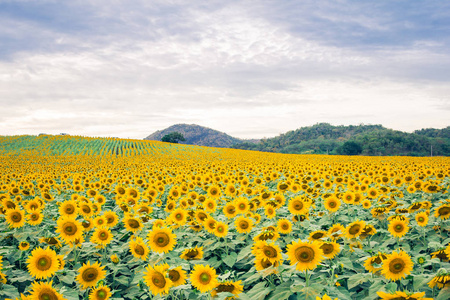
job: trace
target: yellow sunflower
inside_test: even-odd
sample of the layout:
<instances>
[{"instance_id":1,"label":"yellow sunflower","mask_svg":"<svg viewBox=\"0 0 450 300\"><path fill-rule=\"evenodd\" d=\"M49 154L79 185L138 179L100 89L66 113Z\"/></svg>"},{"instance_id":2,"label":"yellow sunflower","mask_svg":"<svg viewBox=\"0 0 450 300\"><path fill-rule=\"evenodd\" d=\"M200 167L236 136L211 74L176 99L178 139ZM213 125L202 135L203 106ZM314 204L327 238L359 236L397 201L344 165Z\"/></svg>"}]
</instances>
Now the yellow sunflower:
<instances>
[{"instance_id":1,"label":"yellow sunflower","mask_svg":"<svg viewBox=\"0 0 450 300\"><path fill-rule=\"evenodd\" d=\"M388 230L391 234L392 236L397 237L399 238L404 236L409 230L409 227L406 221L394 219L392 220L391 220L388 226Z\"/></svg>"},{"instance_id":2,"label":"yellow sunflower","mask_svg":"<svg viewBox=\"0 0 450 300\"><path fill-rule=\"evenodd\" d=\"M172 281L165 276L167 271L166 265L160 265L158 266L147 266L146 271L144 271L144 278L143 276L144 281L149 288L153 295L157 295L159 294L164 295L168 294L170 289L173 285Z\"/></svg>"},{"instance_id":3,"label":"yellow sunflower","mask_svg":"<svg viewBox=\"0 0 450 300\"><path fill-rule=\"evenodd\" d=\"M257 260L269 260L272 264L276 262L276 261L281 262L282 260L282 252L279 246L274 244L275 243L269 243L265 241L262 241L258 246L254 252L253 252L256 257Z\"/></svg>"},{"instance_id":4,"label":"yellow sunflower","mask_svg":"<svg viewBox=\"0 0 450 300\"><path fill-rule=\"evenodd\" d=\"M378 253L377 255L370 257L365 260L364 266L368 272L375 273L381 271L383 261L388 258L387 257L384 253Z\"/></svg>"},{"instance_id":5,"label":"yellow sunflower","mask_svg":"<svg viewBox=\"0 0 450 300\"><path fill-rule=\"evenodd\" d=\"M61 216L71 216L76 217L79 209L77 205L77 201L73 200L67 200L62 203L59 208L59 212Z\"/></svg>"},{"instance_id":6,"label":"yellow sunflower","mask_svg":"<svg viewBox=\"0 0 450 300\"><path fill-rule=\"evenodd\" d=\"M425 298L425 292L415 292L417 293L406 291L396 291L392 293L388 293L380 291L378 291L377 294L381 299L379 300L432 300L432 298Z\"/></svg>"},{"instance_id":7,"label":"yellow sunflower","mask_svg":"<svg viewBox=\"0 0 450 300\"><path fill-rule=\"evenodd\" d=\"M85 263L78 269L78 273L79 273L76 277L76 279L81 286L82 291L83 290L89 287L92 287L96 285L98 281L102 280L105 276L106 275L106 271L104 271L102 266L97 262L96 263L91 265L90 261L89 260L87 264Z\"/></svg>"},{"instance_id":8,"label":"yellow sunflower","mask_svg":"<svg viewBox=\"0 0 450 300\"><path fill-rule=\"evenodd\" d=\"M208 196L214 198L219 198L221 195L221 191L218 185L212 185L208 188L207 192Z\"/></svg>"},{"instance_id":9,"label":"yellow sunflower","mask_svg":"<svg viewBox=\"0 0 450 300\"><path fill-rule=\"evenodd\" d=\"M178 208L171 212L170 218L174 223L181 226L182 225L186 224L187 220L187 213L184 209L180 208Z\"/></svg>"},{"instance_id":10,"label":"yellow sunflower","mask_svg":"<svg viewBox=\"0 0 450 300\"><path fill-rule=\"evenodd\" d=\"M102 228L96 228L96 229L92 235L90 241L91 242L96 244L102 248L103 248L107 245L110 244L113 238L113 235L109 229L101 227Z\"/></svg>"},{"instance_id":11,"label":"yellow sunflower","mask_svg":"<svg viewBox=\"0 0 450 300\"><path fill-rule=\"evenodd\" d=\"M311 203L304 201L305 199L300 197L296 197L296 198L291 199L289 203L288 208L291 214L296 215L303 215L307 214Z\"/></svg>"},{"instance_id":12,"label":"yellow sunflower","mask_svg":"<svg viewBox=\"0 0 450 300\"><path fill-rule=\"evenodd\" d=\"M104 217L105 217L107 221L106 225L107 227L111 227L116 226L119 220L118 216L115 212L111 211L105 211L104 213Z\"/></svg>"},{"instance_id":13,"label":"yellow sunflower","mask_svg":"<svg viewBox=\"0 0 450 300\"><path fill-rule=\"evenodd\" d=\"M28 268L30 275L38 279L44 279L53 276L55 272L59 270L59 264L57 259L57 255L55 251L49 248L43 249L39 247L33 250L27 260Z\"/></svg>"},{"instance_id":14,"label":"yellow sunflower","mask_svg":"<svg viewBox=\"0 0 450 300\"><path fill-rule=\"evenodd\" d=\"M135 237L134 239L130 239L129 246L129 248L131 252L134 257L139 258L143 260L146 260L149 253L149 249L143 239L139 237Z\"/></svg>"},{"instance_id":15,"label":"yellow sunflower","mask_svg":"<svg viewBox=\"0 0 450 300\"><path fill-rule=\"evenodd\" d=\"M333 259L340 251L340 246L338 243L334 242L330 241L332 242L322 242L320 248L323 252L323 254L326 258L331 259Z\"/></svg>"},{"instance_id":16,"label":"yellow sunflower","mask_svg":"<svg viewBox=\"0 0 450 300\"><path fill-rule=\"evenodd\" d=\"M226 292L231 293L236 296L243 292L243 288L242 281L235 281L237 282L229 281L224 281L226 282L221 282L211 291L211 295L212 297L216 297L218 293Z\"/></svg>"},{"instance_id":17,"label":"yellow sunflower","mask_svg":"<svg viewBox=\"0 0 450 300\"><path fill-rule=\"evenodd\" d=\"M186 277L187 279L186 272L181 268L183 267L179 266L173 269L169 269L168 272L167 276L172 282L173 286L175 286L184 285L186 282Z\"/></svg>"},{"instance_id":18,"label":"yellow sunflower","mask_svg":"<svg viewBox=\"0 0 450 300\"><path fill-rule=\"evenodd\" d=\"M223 212L226 217L230 219L231 218L235 217L237 214L237 212L235 204L232 202L228 203L223 207Z\"/></svg>"},{"instance_id":19,"label":"yellow sunflower","mask_svg":"<svg viewBox=\"0 0 450 300\"><path fill-rule=\"evenodd\" d=\"M293 242L287 246L287 254L289 258L291 266L296 264L296 269L299 271L312 270L318 266L323 259L323 252L320 246L320 242L315 241L311 242L303 242L299 239L297 242Z\"/></svg>"},{"instance_id":20,"label":"yellow sunflower","mask_svg":"<svg viewBox=\"0 0 450 300\"><path fill-rule=\"evenodd\" d=\"M95 288L91 290L91 291L89 294L89 300L106 300L110 298L112 294L109 287L102 284Z\"/></svg>"},{"instance_id":21,"label":"yellow sunflower","mask_svg":"<svg viewBox=\"0 0 450 300\"><path fill-rule=\"evenodd\" d=\"M320 240L324 238L327 238L328 234L328 232L323 230L316 230L318 231L311 232L308 239L311 241L318 240Z\"/></svg>"},{"instance_id":22,"label":"yellow sunflower","mask_svg":"<svg viewBox=\"0 0 450 300\"><path fill-rule=\"evenodd\" d=\"M328 236L333 240L339 239L345 235L345 227L342 225L338 223L331 226L328 231Z\"/></svg>"},{"instance_id":23,"label":"yellow sunflower","mask_svg":"<svg viewBox=\"0 0 450 300\"><path fill-rule=\"evenodd\" d=\"M58 233L60 238L64 240L65 243L72 243L76 240L81 238L83 233L82 223L78 221L74 218L76 217L68 216L64 216L58 219L56 229L56 233Z\"/></svg>"},{"instance_id":24,"label":"yellow sunflower","mask_svg":"<svg viewBox=\"0 0 450 300\"><path fill-rule=\"evenodd\" d=\"M41 224L44 216L40 210L35 210L26 215L26 217L27 223L33 226L35 226Z\"/></svg>"},{"instance_id":25,"label":"yellow sunflower","mask_svg":"<svg viewBox=\"0 0 450 300\"><path fill-rule=\"evenodd\" d=\"M167 253L173 249L177 242L176 239L176 235L168 228L154 228L148 233L147 237L150 248L154 251L158 253Z\"/></svg>"},{"instance_id":26,"label":"yellow sunflower","mask_svg":"<svg viewBox=\"0 0 450 300\"><path fill-rule=\"evenodd\" d=\"M386 259L383 262L381 273L389 280L396 281L403 278L407 275L410 274L413 269L413 263L410 257L406 252L402 251L395 252L395 250L392 254L388 255Z\"/></svg>"},{"instance_id":27,"label":"yellow sunflower","mask_svg":"<svg viewBox=\"0 0 450 300\"><path fill-rule=\"evenodd\" d=\"M187 260L199 260L203 258L203 247L195 247L193 248L189 248L184 250L180 256L180 258Z\"/></svg>"},{"instance_id":28,"label":"yellow sunflower","mask_svg":"<svg viewBox=\"0 0 450 300\"><path fill-rule=\"evenodd\" d=\"M276 273L277 272L276 269L280 264L277 260L273 263L272 264L269 260L263 259L255 259L254 264L255 264L255 268L257 271L261 271L266 269L272 267L274 268L272 272L272 273Z\"/></svg>"},{"instance_id":29,"label":"yellow sunflower","mask_svg":"<svg viewBox=\"0 0 450 300\"><path fill-rule=\"evenodd\" d=\"M437 208L436 209L434 215L436 218L440 218L443 220L445 220L449 218L450 216L450 206L449 204L445 204L443 205L442 205Z\"/></svg>"},{"instance_id":30,"label":"yellow sunflower","mask_svg":"<svg viewBox=\"0 0 450 300\"><path fill-rule=\"evenodd\" d=\"M202 293L210 291L215 288L218 284L216 270L208 265L199 265L194 266L193 270L190 275L191 283L194 287L198 289Z\"/></svg>"},{"instance_id":31,"label":"yellow sunflower","mask_svg":"<svg viewBox=\"0 0 450 300\"><path fill-rule=\"evenodd\" d=\"M99 228L102 227L107 227L107 220L105 216L103 215L98 215L100 216L96 216L93 221L95 227Z\"/></svg>"},{"instance_id":32,"label":"yellow sunflower","mask_svg":"<svg viewBox=\"0 0 450 300\"><path fill-rule=\"evenodd\" d=\"M366 225L365 221L361 221L357 220L349 224L346 228L346 237L350 239L355 238L362 234L363 230L364 229Z\"/></svg>"},{"instance_id":33,"label":"yellow sunflower","mask_svg":"<svg viewBox=\"0 0 450 300\"><path fill-rule=\"evenodd\" d=\"M428 284L430 288L433 288L437 286L440 290L441 289L445 287L449 287L450 285L450 273L448 272L438 272L440 273L436 274Z\"/></svg>"},{"instance_id":34,"label":"yellow sunflower","mask_svg":"<svg viewBox=\"0 0 450 300\"><path fill-rule=\"evenodd\" d=\"M218 222L215 224L214 235L216 235L218 237L226 237L228 233L228 225L226 223L222 222Z\"/></svg>"},{"instance_id":35,"label":"yellow sunflower","mask_svg":"<svg viewBox=\"0 0 450 300\"><path fill-rule=\"evenodd\" d=\"M6 221L9 225L10 228L19 228L25 225L25 216L23 211L18 208L13 208L15 209L10 209L6 211L6 216L5 214L6 220Z\"/></svg>"},{"instance_id":36,"label":"yellow sunflower","mask_svg":"<svg viewBox=\"0 0 450 300\"><path fill-rule=\"evenodd\" d=\"M238 197L234 202L234 207L236 211L236 214L244 214L248 212L250 207L248 199L244 197Z\"/></svg>"},{"instance_id":37,"label":"yellow sunflower","mask_svg":"<svg viewBox=\"0 0 450 300\"><path fill-rule=\"evenodd\" d=\"M292 230L292 224L289 220L285 219L279 219L277 223L277 229L280 233L285 234L289 234Z\"/></svg>"},{"instance_id":38,"label":"yellow sunflower","mask_svg":"<svg viewBox=\"0 0 450 300\"><path fill-rule=\"evenodd\" d=\"M29 249L30 245L27 241L22 241L21 243L20 241L18 248L23 251L25 251ZM1 271L1 266L0 269Z\"/></svg>"},{"instance_id":39,"label":"yellow sunflower","mask_svg":"<svg viewBox=\"0 0 450 300\"><path fill-rule=\"evenodd\" d=\"M64 299L62 295L57 292L52 286L52 281L48 282L34 282L32 283L30 295L27 297L30 299L36 299L40 300L42 299L57 300Z\"/></svg>"},{"instance_id":40,"label":"yellow sunflower","mask_svg":"<svg viewBox=\"0 0 450 300\"><path fill-rule=\"evenodd\" d=\"M140 218L137 218L129 214L126 214L123 219L123 222L125 226L126 230L135 233L139 230L143 228L142 222L141 222Z\"/></svg>"},{"instance_id":41,"label":"yellow sunflower","mask_svg":"<svg viewBox=\"0 0 450 300\"><path fill-rule=\"evenodd\" d=\"M333 196L326 198L324 202L324 206L327 210L331 212L335 212L338 211L341 205L341 201L337 198Z\"/></svg>"},{"instance_id":42,"label":"yellow sunflower","mask_svg":"<svg viewBox=\"0 0 450 300\"><path fill-rule=\"evenodd\" d=\"M235 225L236 229L239 233L249 233L252 229L253 225L253 221L250 219L243 216L239 216L235 221Z\"/></svg>"}]
</instances>

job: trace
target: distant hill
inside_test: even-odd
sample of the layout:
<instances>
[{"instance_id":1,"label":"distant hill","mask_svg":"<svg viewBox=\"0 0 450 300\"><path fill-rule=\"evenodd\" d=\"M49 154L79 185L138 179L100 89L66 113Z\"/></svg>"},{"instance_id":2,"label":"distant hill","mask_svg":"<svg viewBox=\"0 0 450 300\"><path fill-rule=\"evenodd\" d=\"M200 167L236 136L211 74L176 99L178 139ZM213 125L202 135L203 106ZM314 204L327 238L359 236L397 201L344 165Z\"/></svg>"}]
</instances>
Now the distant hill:
<instances>
[{"instance_id":1,"label":"distant hill","mask_svg":"<svg viewBox=\"0 0 450 300\"><path fill-rule=\"evenodd\" d=\"M229 148L233 145L242 143L244 140L239 139L222 132L205 127L193 124L176 124L165 129L157 131L143 139L148 140L152 140L161 141L162 137L170 133L174 132L178 132L182 133L186 140L186 141L179 143L185 144L205 146L214 147L224 147Z\"/></svg>"},{"instance_id":2,"label":"distant hill","mask_svg":"<svg viewBox=\"0 0 450 300\"><path fill-rule=\"evenodd\" d=\"M261 140L259 143L248 143L246 142L234 145L233 148L271 152L291 153L344 154L344 144L347 142L353 142L361 146L361 155L397 155L420 156L429 156L432 149L433 155L446 156L450 156L450 126L443 129L424 129L418 130L413 133L407 133L386 128L381 125L366 125L334 126L327 123L322 123L311 126L300 128L280 135L276 137Z\"/></svg>"}]
</instances>

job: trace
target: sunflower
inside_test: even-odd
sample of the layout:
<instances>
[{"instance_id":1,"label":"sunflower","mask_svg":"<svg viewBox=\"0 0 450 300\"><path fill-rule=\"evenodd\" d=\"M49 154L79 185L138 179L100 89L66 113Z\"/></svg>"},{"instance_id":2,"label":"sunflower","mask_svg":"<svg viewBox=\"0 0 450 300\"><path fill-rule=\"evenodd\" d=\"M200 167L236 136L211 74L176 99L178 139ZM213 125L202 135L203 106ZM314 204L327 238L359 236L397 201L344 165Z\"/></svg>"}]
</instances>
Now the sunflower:
<instances>
[{"instance_id":1,"label":"sunflower","mask_svg":"<svg viewBox=\"0 0 450 300\"><path fill-rule=\"evenodd\" d=\"M231 293L236 296L243 292L243 288L242 281L235 281L237 282L229 281L224 281L226 282L221 282L211 291L211 295L212 297L216 297L218 293L226 292Z\"/></svg>"},{"instance_id":2,"label":"sunflower","mask_svg":"<svg viewBox=\"0 0 450 300\"><path fill-rule=\"evenodd\" d=\"M55 251L49 248L43 249L39 247L33 250L27 260L28 268L30 275L38 279L44 279L53 276L56 271L58 271L59 265L57 258L57 255Z\"/></svg>"},{"instance_id":3,"label":"sunflower","mask_svg":"<svg viewBox=\"0 0 450 300\"><path fill-rule=\"evenodd\" d=\"M110 298L112 294L109 287L105 286L102 284L95 288L91 290L91 291L89 294L89 300L106 300Z\"/></svg>"},{"instance_id":4,"label":"sunflower","mask_svg":"<svg viewBox=\"0 0 450 300\"><path fill-rule=\"evenodd\" d=\"M230 219L231 218L235 217L237 214L237 212L235 204L232 202L228 203L223 207L223 212L226 217Z\"/></svg>"},{"instance_id":5,"label":"sunflower","mask_svg":"<svg viewBox=\"0 0 450 300\"><path fill-rule=\"evenodd\" d=\"M79 209L77 205L77 201L73 200L67 200L62 203L59 208L59 212L61 216L71 216L76 217Z\"/></svg>"},{"instance_id":6,"label":"sunflower","mask_svg":"<svg viewBox=\"0 0 450 300\"><path fill-rule=\"evenodd\" d=\"M165 275L167 271L166 265L160 265L158 266L147 266L146 271L144 271L144 278L143 276L144 281L149 288L153 295L157 295L159 294L164 295L169 293L169 290L173 285L172 281L167 279Z\"/></svg>"},{"instance_id":7,"label":"sunflower","mask_svg":"<svg viewBox=\"0 0 450 300\"><path fill-rule=\"evenodd\" d=\"M184 250L180 256L180 258L187 260L199 260L203 258L203 247L195 247L193 248L189 248Z\"/></svg>"},{"instance_id":8,"label":"sunflower","mask_svg":"<svg viewBox=\"0 0 450 300\"><path fill-rule=\"evenodd\" d=\"M244 214L248 212L250 207L248 199L244 197L240 197L234 201L234 205L236 212L236 214Z\"/></svg>"},{"instance_id":9,"label":"sunflower","mask_svg":"<svg viewBox=\"0 0 450 300\"><path fill-rule=\"evenodd\" d=\"M446 204L442 205L437 208L436 208L434 216L437 218L441 218L443 220L448 219L450 216L450 206L449 204Z\"/></svg>"},{"instance_id":10,"label":"sunflower","mask_svg":"<svg viewBox=\"0 0 450 300\"><path fill-rule=\"evenodd\" d=\"M215 212L217 208L217 203L213 198L209 198L203 202L203 206L205 211L211 213Z\"/></svg>"},{"instance_id":11,"label":"sunflower","mask_svg":"<svg viewBox=\"0 0 450 300\"><path fill-rule=\"evenodd\" d=\"M213 234L215 231L216 226L217 222L213 217L208 216L204 223L205 228L208 232Z\"/></svg>"},{"instance_id":12,"label":"sunflower","mask_svg":"<svg viewBox=\"0 0 450 300\"><path fill-rule=\"evenodd\" d=\"M255 259L254 264L255 264L255 268L257 271L261 271L271 267L276 268L281 264L277 261L273 263L272 264L269 260L263 259ZM275 268L271 273L275 273L276 272Z\"/></svg>"},{"instance_id":13,"label":"sunflower","mask_svg":"<svg viewBox=\"0 0 450 300\"><path fill-rule=\"evenodd\" d=\"M41 224L44 216L40 210L35 210L26 215L26 217L27 223L33 226Z\"/></svg>"},{"instance_id":14,"label":"sunflower","mask_svg":"<svg viewBox=\"0 0 450 300\"><path fill-rule=\"evenodd\" d=\"M382 268L381 267L384 260L388 258L387 257L384 253L378 253L377 255L370 257L365 260L364 266L366 269L368 271L375 274L376 273L380 271L381 271Z\"/></svg>"},{"instance_id":15,"label":"sunflower","mask_svg":"<svg viewBox=\"0 0 450 300\"><path fill-rule=\"evenodd\" d=\"M148 233L147 237L150 248L154 251L158 253L167 253L172 250L177 242L176 239L176 235L168 228L154 228Z\"/></svg>"},{"instance_id":16,"label":"sunflower","mask_svg":"<svg viewBox=\"0 0 450 300\"><path fill-rule=\"evenodd\" d=\"M214 235L216 235L218 237L226 237L228 233L228 225L226 223L222 222L218 222L215 224Z\"/></svg>"},{"instance_id":17,"label":"sunflower","mask_svg":"<svg viewBox=\"0 0 450 300\"><path fill-rule=\"evenodd\" d=\"M394 237L402 238L409 230L409 227L406 221L398 220L395 219L391 221L390 222L388 226L388 230L391 234Z\"/></svg>"},{"instance_id":18,"label":"sunflower","mask_svg":"<svg viewBox=\"0 0 450 300\"><path fill-rule=\"evenodd\" d=\"M105 227L107 227L107 220L105 216L104 215L100 215L96 217L95 217L93 221L94 225L94 227L100 228Z\"/></svg>"},{"instance_id":19,"label":"sunflower","mask_svg":"<svg viewBox=\"0 0 450 300\"><path fill-rule=\"evenodd\" d=\"M106 271L104 271L102 266L97 262L96 263L91 265L90 261L87 262L89 263L83 263L82 267L79 268L78 271L79 274L76 277L76 279L81 286L82 291L83 290L89 287L92 287L96 285L98 281L102 280L105 276L106 275Z\"/></svg>"},{"instance_id":20,"label":"sunflower","mask_svg":"<svg viewBox=\"0 0 450 300\"><path fill-rule=\"evenodd\" d=\"M173 269L169 269L168 272L167 276L172 282L175 287L180 285L184 285L186 282L186 272L181 268L183 267L179 266Z\"/></svg>"},{"instance_id":21,"label":"sunflower","mask_svg":"<svg viewBox=\"0 0 450 300\"><path fill-rule=\"evenodd\" d=\"M311 242L303 242L299 239L297 242L293 242L287 246L287 254L289 258L291 266L292 265L296 264L296 269L299 271L312 270L318 266L323 259L323 252L320 248L320 242L315 241Z\"/></svg>"},{"instance_id":22,"label":"sunflower","mask_svg":"<svg viewBox=\"0 0 450 300\"><path fill-rule=\"evenodd\" d=\"M377 294L381 299L379 300L430 300L433 298L424 298L425 294L425 292L415 292L417 293L406 291L396 291L392 293L388 293L380 291L378 291Z\"/></svg>"},{"instance_id":23,"label":"sunflower","mask_svg":"<svg viewBox=\"0 0 450 300\"><path fill-rule=\"evenodd\" d=\"M345 227L342 225L338 223L331 226L328 231L328 236L333 240L339 239L345 235Z\"/></svg>"},{"instance_id":24,"label":"sunflower","mask_svg":"<svg viewBox=\"0 0 450 300\"><path fill-rule=\"evenodd\" d=\"M99 227L101 228L96 228L94 232L91 237L90 242L93 243L97 244L99 247L103 248L107 245L110 244L113 238L113 235L109 229L107 228Z\"/></svg>"},{"instance_id":25,"label":"sunflower","mask_svg":"<svg viewBox=\"0 0 450 300\"><path fill-rule=\"evenodd\" d=\"M381 273L389 280L396 281L403 278L407 275L410 274L413 268L413 263L410 257L406 252L403 251L395 252L395 250L392 254L388 255L386 259L383 262Z\"/></svg>"},{"instance_id":26,"label":"sunflower","mask_svg":"<svg viewBox=\"0 0 450 300\"><path fill-rule=\"evenodd\" d=\"M83 231L82 224L73 217L71 216L64 216L60 218L57 220L56 233L59 233L59 237L64 240L65 243L71 243L78 239L82 238Z\"/></svg>"},{"instance_id":27,"label":"sunflower","mask_svg":"<svg viewBox=\"0 0 450 300\"><path fill-rule=\"evenodd\" d=\"M25 216L23 211L18 208L13 208L15 209L10 209L6 211L6 220L9 225L10 228L19 228L25 225Z\"/></svg>"},{"instance_id":28,"label":"sunflower","mask_svg":"<svg viewBox=\"0 0 450 300\"><path fill-rule=\"evenodd\" d=\"M127 231L129 231L135 233L139 230L143 228L142 222L141 222L140 218L137 218L127 213L123 219L123 222Z\"/></svg>"},{"instance_id":29,"label":"sunflower","mask_svg":"<svg viewBox=\"0 0 450 300\"><path fill-rule=\"evenodd\" d=\"M282 260L282 252L279 246L274 244L273 242L271 243L265 242L267 241L263 241L259 243L258 244L258 245L253 252L256 257L257 260L267 260L271 262L272 264L276 262L276 261L281 262Z\"/></svg>"},{"instance_id":30,"label":"sunflower","mask_svg":"<svg viewBox=\"0 0 450 300\"><path fill-rule=\"evenodd\" d=\"M216 270L208 265L199 265L194 266L193 270L190 275L191 283L194 287L198 289L202 293L210 291L215 288L218 284Z\"/></svg>"},{"instance_id":31,"label":"sunflower","mask_svg":"<svg viewBox=\"0 0 450 300\"><path fill-rule=\"evenodd\" d=\"M323 239L321 238L326 238L329 232L321 230L316 230L318 231L311 232L308 239L311 241L318 240Z\"/></svg>"},{"instance_id":32,"label":"sunflower","mask_svg":"<svg viewBox=\"0 0 450 300\"><path fill-rule=\"evenodd\" d=\"M438 258L442 263L442 261L447 262L449 261L449 257L447 255L446 249L442 248L437 251L431 253L432 259L434 258Z\"/></svg>"},{"instance_id":33,"label":"sunflower","mask_svg":"<svg viewBox=\"0 0 450 300\"><path fill-rule=\"evenodd\" d=\"M334 242L322 242L320 248L323 252L323 254L326 258L331 259L333 259L340 251L340 246L338 243Z\"/></svg>"},{"instance_id":34,"label":"sunflower","mask_svg":"<svg viewBox=\"0 0 450 300\"><path fill-rule=\"evenodd\" d=\"M28 250L30 246L30 244L26 241L22 241L21 243L20 241L18 248L23 251ZM1 271L1 267L0 269Z\"/></svg>"},{"instance_id":35,"label":"sunflower","mask_svg":"<svg viewBox=\"0 0 450 300\"><path fill-rule=\"evenodd\" d=\"M79 204L79 212L82 216L86 218L87 217L92 217L95 213L93 209L92 203L88 201L89 202L83 202Z\"/></svg>"},{"instance_id":36,"label":"sunflower","mask_svg":"<svg viewBox=\"0 0 450 300\"><path fill-rule=\"evenodd\" d=\"M119 257L115 254L114 254L110 256L111 261L115 264L119 263L120 261Z\"/></svg>"},{"instance_id":37,"label":"sunflower","mask_svg":"<svg viewBox=\"0 0 450 300\"><path fill-rule=\"evenodd\" d=\"M178 225L182 226L182 225L186 224L187 220L187 213L184 209L180 208L178 208L171 212L170 218L172 221Z\"/></svg>"},{"instance_id":38,"label":"sunflower","mask_svg":"<svg viewBox=\"0 0 450 300\"><path fill-rule=\"evenodd\" d=\"M351 223L347 226L345 230L346 232L346 237L350 239L355 238L362 234L364 228L366 224L365 221L360 221L358 220Z\"/></svg>"},{"instance_id":39,"label":"sunflower","mask_svg":"<svg viewBox=\"0 0 450 300\"><path fill-rule=\"evenodd\" d=\"M366 199L367 200L363 200L362 203L363 208L368 209L370 208L372 204L370 200Z\"/></svg>"},{"instance_id":40,"label":"sunflower","mask_svg":"<svg viewBox=\"0 0 450 300\"><path fill-rule=\"evenodd\" d=\"M427 226L428 222L428 214L425 212L419 212L418 214L417 212L416 218L415 216L416 221L419 226L423 227Z\"/></svg>"},{"instance_id":41,"label":"sunflower","mask_svg":"<svg viewBox=\"0 0 450 300\"><path fill-rule=\"evenodd\" d=\"M369 188L367 192L367 196L372 199L374 199L378 197L379 193L379 191L375 188L371 187L373 188Z\"/></svg>"},{"instance_id":42,"label":"sunflower","mask_svg":"<svg viewBox=\"0 0 450 300\"><path fill-rule=\"evenodd\" d=\"M195 213L195 217L198 223L203 224L204 222L209 216L207 213L201 210L197 210Z\"/></svg>"},{"instance_id":43,"label":"sunflower","mask_svg":"<svg viewBox=\"0 0 450 300\"><path fill-rule=\"evenodd\" d=\"M49 282L34 282L32 283L30 295L27 298L32 299L36 299L41 300L43 299L56 300L64 299L62 295L57 292L52 286L53 282L51 281ZM22 299L26 299L22 297L21 297Z\"/></svg>"},{"instance_id":44,"label":"sunflower","mask_svg":"<svg viewBox=\"0 0 450 300\"><path fill-rule=\"evenodd\" d=\"M145 261L149 253L149 249L145 242L144 242L142 238L138 237L133 238L135 239L130 239L129 248L131 252L134 257L139 258Z\"/></svg>"},{"instance_id":45,"label":"sunflower","mask_svg":"<svg viewBox=\"0 0 450 300\"><path fill-rule=\"evenodd\" d=\"M277 229L280 233L285 234L289 234L292 230L292 224L289 220L285 219L279 219L277 223Z\"/></svg>"},{"instance_id":46,"label":"sunflower","mask_svg":"<svg viewBox=\"0 0 450 300\"><path fill-rule=\"evenodd\" d=\"M445 287L449 287L450 285L450 273L446 272L438 272L440 273L436 274L428 284L430 288L434 288L436 286L440 289L444 288Z\"/></svg>"},{"instance_id":47,"label":"sunflower","mask_svg":"<svg viewBox=\"0 0 450 300\"><path fill-rule=\"evenodd\" d=\"M325 199L327 200L324 201L324 205L327 210L331 212L335 212L339 210L341 203L341 201L337 198L332 196Z\"/></svg>"},{"instance_id":48,"label":"sunflower","mask_svg":"<svg viewBox=\"0 0 450 300\"><path fill-rule=\"evenodd\" d=\"M251 219L241 216L235 220L235 224L236 230L240 233L249 233L252 229L253 225L253 221Z\"/></svg>"},{"instance_id":49,"label":"sunflower","mask_svg":"<svg viewBox=\"0 0 450 300\"><path fill-rule=\"evenodd\" d=\"M303 215L307 214L311 203L304 201L306 199L299 197L298 197L290 200L288 207L289 210L291 214L296 215Z\"/></svg>"},{"instance_id":50,"label":"sunflower","mask_svg":"<svg viewBox=\"0 0 450 300\"><path fill-rule=\"evenodd\" d=\"M220 188L216 185L212 185L208 188L207 192L208 196L214 198L219 198L221 196L221 192Z\"/></svg>"}]
</instances>

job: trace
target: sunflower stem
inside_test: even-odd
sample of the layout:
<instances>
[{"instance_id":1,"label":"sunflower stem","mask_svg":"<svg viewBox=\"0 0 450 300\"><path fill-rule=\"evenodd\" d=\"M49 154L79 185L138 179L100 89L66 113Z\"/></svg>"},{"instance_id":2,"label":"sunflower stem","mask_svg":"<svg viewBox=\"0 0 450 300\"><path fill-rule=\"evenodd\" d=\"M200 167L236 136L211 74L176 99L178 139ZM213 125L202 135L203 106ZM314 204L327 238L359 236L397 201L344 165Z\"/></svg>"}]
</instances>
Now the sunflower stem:
<instances>
[{"instance_id":1,"label":"sunflower stem","mask_svg":"<svg viewBox=\"0 0 450 300\"><path fill-rule=\"evenodd\" d=\"M309 275L311 274L308 274L308 269L305 270L305 275L306 287L309 287L309 278L310 280Z\"/></svg>"}]
</instances>

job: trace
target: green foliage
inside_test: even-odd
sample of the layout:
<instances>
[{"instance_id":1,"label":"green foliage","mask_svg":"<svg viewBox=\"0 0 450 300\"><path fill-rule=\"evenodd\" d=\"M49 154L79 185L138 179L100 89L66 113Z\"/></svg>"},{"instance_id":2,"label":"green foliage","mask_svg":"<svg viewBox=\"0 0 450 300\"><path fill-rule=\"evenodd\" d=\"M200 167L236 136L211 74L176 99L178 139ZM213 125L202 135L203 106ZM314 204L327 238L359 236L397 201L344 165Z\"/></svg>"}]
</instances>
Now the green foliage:
<instances>
[{"instance_id":1,"label":"green foliage","mask_svg":"<svg viewBox=\"0 0 450 300\"><path fill-rule=\"evenodd\" d=\"M233 148L251 150L270 152L306 154L350 154L343 148L345 143L351 141L362 146L362 151L355 154L370 155L374 156L385 155L430 156L432 148L433 156L450 156L450 127L442 129L422 129L413 133L409 133L387 129L380 125L334 126L327 123L321 123L313 126L300 128L286 133L276 137L262 140L256 144L246 142L233 145Z\"/></svg>"},{"instance_id":2,"label":"green foliage","mask_svg":"<svg viewBox=\"0 0 450 300\"><path fill-rule=\"evenodd\" d=\"M344 143L338 150L339 153L345 155L357 155L361 153L363 149L361 145L360 144L353 141L348 141Z\"/></svg>"},{"instance_id":3,"label":"green foliage","mask_svg":"<svg viewBox=\"0 0 450 300\"><path fill-rule=\"evenodd\" d=\"M171 133L166 135L160 140L163 142L173 143L177 143L180 141L184 141L186 140L182 134L178 132L173 132Z\"/></svg>"}]
</instances>

